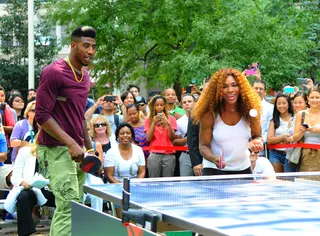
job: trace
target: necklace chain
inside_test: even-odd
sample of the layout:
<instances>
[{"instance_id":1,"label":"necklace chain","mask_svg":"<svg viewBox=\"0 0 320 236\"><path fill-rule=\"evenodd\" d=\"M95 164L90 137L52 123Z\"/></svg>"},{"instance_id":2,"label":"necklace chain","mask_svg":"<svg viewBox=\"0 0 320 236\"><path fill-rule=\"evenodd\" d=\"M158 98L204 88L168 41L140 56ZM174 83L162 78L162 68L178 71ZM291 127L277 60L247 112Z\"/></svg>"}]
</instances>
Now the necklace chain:
<instances>
[{"instance_id":1,"label":"necklace chain","mask_svg":"<svg viewBox=\"0 0 320 236\"><path fill-rule=\"evenodd\" d=\"M78 78L72 65L69 59L69 57L65 57L67 58L65 59L68 64L70 67L74 75L75 80L78 82L82 82L83 78L84 78L84 74L82 68L81 69L81 76L80 81Z\"/></svg>"}]
</instances>

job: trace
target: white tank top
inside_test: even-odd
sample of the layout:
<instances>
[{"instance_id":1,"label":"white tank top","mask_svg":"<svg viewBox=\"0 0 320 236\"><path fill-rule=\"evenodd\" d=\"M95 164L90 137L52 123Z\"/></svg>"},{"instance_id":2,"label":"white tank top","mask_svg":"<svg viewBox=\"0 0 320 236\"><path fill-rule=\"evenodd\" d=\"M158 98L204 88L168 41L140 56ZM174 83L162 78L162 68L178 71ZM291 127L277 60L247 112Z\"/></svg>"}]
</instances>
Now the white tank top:
<instances>
[{"instance_id":1,"label":"white tank top","mask_svg":"<svg viewBox=\"0 0 320 236\"><path fill-rule=\"evenodd\" d=\"M224 123L219 115L216 115L216 118L213 130L213 137L210 144L212 150L215 156L219 156L221 147L223 150L223 158L226 163L224 170L229 171L239 171L244 170L250 167L251 163L249 158L250 154L248 148L248 143L251 136L251 129L249 125L245 122L243 118L234 126L230 126ZM213 168L217 169L215 164L203 158L203 168Z\"/></svg>"},{"instance_id":2,"label":"white tank top","mask_svg":"<svg viewBox=\"0 0 320 236\"><path fill-rule=\"evenodd\" d=\"M276 129L275 130L275 136L278 136L285 135L289 134L288 122L283 120L280 116L279 118L280 120L280 124L278 128ZM288 149L286 148L278 148L275 150L285 151Z\"/></svg>"}]
</instances>

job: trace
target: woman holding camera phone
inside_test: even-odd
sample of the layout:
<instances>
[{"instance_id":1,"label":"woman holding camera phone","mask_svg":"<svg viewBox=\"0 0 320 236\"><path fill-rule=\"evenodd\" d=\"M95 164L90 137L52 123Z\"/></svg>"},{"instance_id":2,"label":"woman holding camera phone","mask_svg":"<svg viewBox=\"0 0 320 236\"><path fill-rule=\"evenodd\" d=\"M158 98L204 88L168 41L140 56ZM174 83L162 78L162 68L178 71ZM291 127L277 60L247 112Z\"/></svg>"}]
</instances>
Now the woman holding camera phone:
<instances>
[{"instance_id":1,"label":"woman holding camera phone","mask_svg":"<svg viewBox=\"0 0 320 236\"><path fill-rule=\"evenodd\" d=\"M289 123L293 116L293 111L291 102L289 96L285 94L280 93L276 98L275 103L273 114L273 119L270 121L268 135L268 144L286 144L292 142L292 136L289 132ZM287 148L279 148L270 150L269 159L273 166L276 172L284 172L292 171L288 164L288 160L286 159L287 153L286 154Z\"/></svg>"},{"instance_id":2,"label":"woman holding camera phone","mask_svg":"<svg viewBox=\"0 0 320 236\"><path fill-rule=\"evenodd\" d=\"M177 127L176 119L168 113L167 104L166 98L160 95L155 95L149 103L150 114L145 121L144 131L146 132L146 140L150 142L150 146L174 147L172 144ZM149 174L149 177L169 177L174 176L175 164L175 158L174 151L170 150L159 150L155 149L150 151L151 152L149 156L147 165Z\"/></svg>"},{"instance_id":3,"label":"woman holding camera phone","mask_svg":"<svg viewBox=\"0 0 320 236\"><path fill-rule=\"evenodd\" d=\"M293 139L297 142L304 138L304 143L313 144L320 144L320 88L315 86L310 88L308 92L308 99L309 109L305 110L305 118L303 124L301 124L302 118L302 112L300 112L296 115L294 133ZM316 149L304 148L302 151L300 170L301 172L312 171L320 171L320 150Z\"/></svg>"}]
</instances>

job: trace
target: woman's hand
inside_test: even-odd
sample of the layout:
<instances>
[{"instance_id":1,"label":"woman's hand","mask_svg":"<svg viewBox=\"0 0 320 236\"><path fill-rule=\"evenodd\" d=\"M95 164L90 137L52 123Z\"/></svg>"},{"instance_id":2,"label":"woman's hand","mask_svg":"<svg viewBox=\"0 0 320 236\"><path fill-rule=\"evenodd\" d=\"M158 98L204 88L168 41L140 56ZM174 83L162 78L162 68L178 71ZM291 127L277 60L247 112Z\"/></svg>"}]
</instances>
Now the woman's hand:
<instances>
[{"instance_id":1,"label":"woman's hand","mask_svg":"<svg viewBox=\"0 0 320 236\"><path fill-rule=\"evenodd\" d=\"M24 187L24 189L30 189L33 187L27 182L29 181L23 180L22 181L20 184L20 186Z\"/></svg>"},{"instance_id":2,"label":"woman's hand","mask_svg":"<svg viewBox=\"0 0 320 236\"><path fill-rule=\"evenodd\" d=\"M311 133L320 133L320 127L312 126L314 127L311 127L305 130Z\"/></svg>"},{"instance_id":3,"label":"woman's hand","mask_svg":"<svg viewBox=\"0 0 320 236\"><path fill-rule=\"evenodd\" d=\"M308 130L307 129L305 126L301 125L300 128L300 132L304 133ZM310 127L309 129L311 129Z\"/></svg>"},{"instance_id":4,"label":"woman's hand","mask_svg":"<svg viewBox=\"0 0 320 236\"><path fill-rule=\"evenodd\" d=\"M219 170L220 168L220 157L218 156L212 156L214 157L210 158L211 162L212 162L216 165ZM226 165L226 163L222 158L222 163L221 167L223 167L220 169L224 169Z\"/></svg>"},{"instance_id":5,"label":"woman's hand","mask_svg":"<svg viewBox=\"0 0 320 236\"><path fill-rule=\"evenodd\" d=\"M263 144L261 141L262 140L256 139L254 139L250 141L248 145L248 148L253 152L258 152L263 150L264 149Z\"/></svg>"}]
</instances>

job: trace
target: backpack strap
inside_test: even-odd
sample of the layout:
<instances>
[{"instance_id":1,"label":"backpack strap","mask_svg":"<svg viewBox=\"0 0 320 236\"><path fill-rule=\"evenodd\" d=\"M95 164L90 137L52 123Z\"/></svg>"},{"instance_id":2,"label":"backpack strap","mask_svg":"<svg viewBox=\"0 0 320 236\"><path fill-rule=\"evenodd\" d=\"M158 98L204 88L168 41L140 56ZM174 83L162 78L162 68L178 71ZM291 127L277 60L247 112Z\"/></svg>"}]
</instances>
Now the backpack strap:
<instances>
[{"instance_id":1,"label":"backpack strap","mask_svg":"<svg viewBox=\"0 0 320 236\"><path fill-rule=\"evenodd\" d=\"M117 128L119 124L119 115L114 114L114 121Z\"/></svg>"},{"instance_id":2,"label":"backpack strap","mask_svg":"<svg viewBox=\"0 0 320 236\"><path fill-rule=\"evenodd\" d=\"M305 119L305 111L303 111L302 114L301 124L303 124Z\"/></svg>"},{"instance_id":3,"label":"backpack strap","mask_svg":"<svg viewBox=\"0 0 320 236\"><path fill-rule=\"evenodd\" d=\"M2 120L1 118L2 124L3 125L5 125L5 118L4 120L5 116L5 108L7 104L5 102L1 102L0 105L0 113Z\"/></svg>"}]
</instances>

